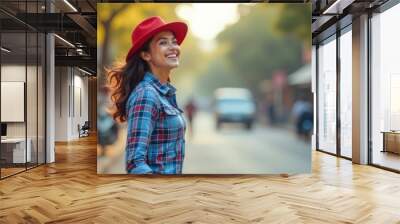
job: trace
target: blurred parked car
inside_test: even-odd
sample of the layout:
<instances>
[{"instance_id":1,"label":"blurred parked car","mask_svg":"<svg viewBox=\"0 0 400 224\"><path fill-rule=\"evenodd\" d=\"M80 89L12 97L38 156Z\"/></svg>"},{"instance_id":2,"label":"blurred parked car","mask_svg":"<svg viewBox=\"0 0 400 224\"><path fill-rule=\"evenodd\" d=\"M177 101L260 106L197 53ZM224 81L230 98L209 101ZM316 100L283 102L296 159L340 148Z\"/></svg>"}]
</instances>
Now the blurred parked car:
<instances>
[{"instance_id":1,"label":"blurred parked car","mask_svg":"<svg viewBox=\"0 0 400 224\"><path fill-rule=\"evenodd\" d=\"M214 106L216 121L216 126L218 130L221 127L222 123L243 123L247 129L251 129L253 125L255 118L255 114L256 110L255 105L252 94L248 89L242 88L220 88L215 91L214 96Z\"/></svg>"}]
</instances>

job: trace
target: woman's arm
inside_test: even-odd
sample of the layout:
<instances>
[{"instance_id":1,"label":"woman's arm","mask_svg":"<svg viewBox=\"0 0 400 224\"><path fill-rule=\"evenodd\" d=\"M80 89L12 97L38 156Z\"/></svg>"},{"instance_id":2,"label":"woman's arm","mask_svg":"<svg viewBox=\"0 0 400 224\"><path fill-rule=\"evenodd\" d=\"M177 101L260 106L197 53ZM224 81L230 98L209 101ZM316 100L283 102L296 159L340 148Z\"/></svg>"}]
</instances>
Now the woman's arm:
<instances>
[{"instance_id":1,"label":"woman's arm","mask_svg":"<svg viewBox=\"0 0 400 224\"><path fill-rule=\"evenodd\" d=\"M158 114L156 93L150 89L143 88L137 91L133 99L128 101L128 115L127 119L128 125L128 133L126 159L126 164L127 172L133 174L139 174L152 173L152 170L147 163L147 151Z\"/></svg>"}]
</instances>

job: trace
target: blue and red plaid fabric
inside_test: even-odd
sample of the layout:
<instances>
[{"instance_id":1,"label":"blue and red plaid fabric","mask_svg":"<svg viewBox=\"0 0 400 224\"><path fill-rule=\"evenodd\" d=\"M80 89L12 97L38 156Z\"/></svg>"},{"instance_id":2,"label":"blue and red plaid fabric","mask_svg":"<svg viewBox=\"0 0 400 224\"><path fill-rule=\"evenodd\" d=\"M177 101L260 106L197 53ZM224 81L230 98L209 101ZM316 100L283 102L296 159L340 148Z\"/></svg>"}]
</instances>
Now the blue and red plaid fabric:
<instances>
[{"instance_id":1,"label":"blue and red plaid fabric","mask_svg":"<svg viewBox=\"0 0 400 224\"><path fill-rule=\"evenodd\" d=\"M144 77L143 81L139 83L130 95L126 106L128 131L126 150L126 168L128 173L133 174L155 173L160 174L181 174L185 149L185 141L184 136L186 128L186 123L182 114L183 111L177 106L176 97L175 93L176 89L168 83L162 85L153 74L147 72Z\"/></svg>"}]
</instances>

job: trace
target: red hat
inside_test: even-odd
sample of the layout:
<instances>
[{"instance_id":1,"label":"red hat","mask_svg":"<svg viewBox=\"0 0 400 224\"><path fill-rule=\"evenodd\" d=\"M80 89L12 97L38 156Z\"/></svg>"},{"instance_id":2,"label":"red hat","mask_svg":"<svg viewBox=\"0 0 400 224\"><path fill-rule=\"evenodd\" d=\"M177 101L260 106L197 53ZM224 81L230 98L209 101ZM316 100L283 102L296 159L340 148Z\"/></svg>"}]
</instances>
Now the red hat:
<instances>
[{"instance_id":1,"label":"red hat","mask_svg":"<svg viewBox=\"0 0 400 224\"><path fill-rule=\"evenodd\" d=\"M151 17L146 19L136 26L131 35L132 46L128 53L126 57L127 62L142 46L147 40L159 32L168 30L174 33L176 39L179 46L183 41L186 35L188 27L185 23L181 22L176 22L166 23L158 16L154 16L156 17Z\"/></svg>"}]
</instances>

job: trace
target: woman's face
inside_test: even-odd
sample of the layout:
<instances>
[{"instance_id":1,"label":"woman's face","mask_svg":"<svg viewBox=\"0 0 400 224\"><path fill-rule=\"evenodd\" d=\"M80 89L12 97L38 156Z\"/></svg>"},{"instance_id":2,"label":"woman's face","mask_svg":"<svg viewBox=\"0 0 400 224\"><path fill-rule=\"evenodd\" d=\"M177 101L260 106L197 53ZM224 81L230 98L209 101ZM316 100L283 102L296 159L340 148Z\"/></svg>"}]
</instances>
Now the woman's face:
<instances>
[{"instance_id":1,"label":"woman's face","mask_svg":"<svg viewBox=\"0 0 400 224\"><path fill-rule=\"evenodd\" d=\"M160 68L171 69L178 67L179 63L180 48L175 37L173 33L169 31L164 31L155 35L152 39L149 46L149 52L142 52L142 58L148 62L152 66Z\"/></svg>"}]
</instances>

